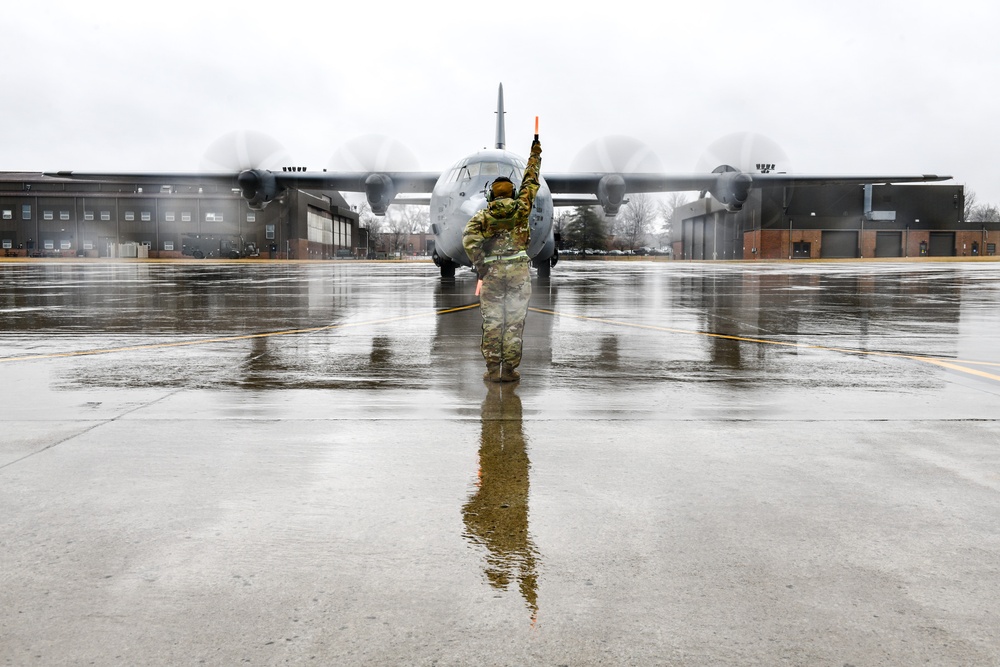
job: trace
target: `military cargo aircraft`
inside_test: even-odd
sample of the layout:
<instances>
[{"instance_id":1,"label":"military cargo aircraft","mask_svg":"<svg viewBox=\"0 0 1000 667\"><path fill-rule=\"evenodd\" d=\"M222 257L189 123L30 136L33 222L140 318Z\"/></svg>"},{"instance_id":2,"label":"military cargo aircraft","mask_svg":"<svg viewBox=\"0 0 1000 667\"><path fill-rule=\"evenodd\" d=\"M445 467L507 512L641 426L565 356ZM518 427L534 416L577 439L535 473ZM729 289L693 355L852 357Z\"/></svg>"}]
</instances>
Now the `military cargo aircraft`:
<instances>
[{"instance_id":1,"label":"military cargo aircraft","mask_svg":"<svg viewBox=\"0 0 1000 667\"><path fill-rule=\"evenodd\" d=\"M221 179L238 186L250 209L261 210L289 188L363 193L374 215L384 215L391 204L430 206L430 224L435 243L434 260L444 278L453 277L457 267L470 265L462 244L462 234L469 219L486 205L485 191L497 176L507 176L519 186L527 160L506 149L503 86L499 84L494 148L467 155L442 172L374 170L334 171L310 171L291 167L279 171L253 167L230 173L115 174L105 173L55 172L46 175L63 178L86 179L144 178L164 181ZM950 176L926 175L796 175L766 170L751 173L723 163L710 173L672 174L642 172L636 173L614 168L591 172L557 173L545 171L543 162L541 181L530 223L531 231L528 252L539 277L548 277L559 256L553 223L554 206L600 205L606 216L616 216L628 194L699 191L710 194L730 212L741 211L752 188L767 186L789 187L806 185L903 183L949 180Z\"/></svg>"}]
</instances>

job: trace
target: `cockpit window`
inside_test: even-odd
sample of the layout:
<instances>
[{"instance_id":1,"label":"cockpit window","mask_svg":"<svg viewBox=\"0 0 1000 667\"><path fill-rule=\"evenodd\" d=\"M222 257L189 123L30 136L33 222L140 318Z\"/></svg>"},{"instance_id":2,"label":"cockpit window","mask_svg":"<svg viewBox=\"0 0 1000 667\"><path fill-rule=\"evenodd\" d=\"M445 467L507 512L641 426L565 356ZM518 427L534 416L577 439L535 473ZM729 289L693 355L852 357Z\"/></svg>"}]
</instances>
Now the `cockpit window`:
<instances>
[{"instance_id":1,"label":"cockpit window","mask_svg":"<svg viewBox=\"0 0 1000 667\"><path fill-rule=\"evenodd\" d=\"M513 164L505 162L474 162L455 168L448 178L449 182L470 180L481 175L487 177L506 176L516 183L521 181L526 164L518 160L514 160Z\"/></svg>"}]
</instances>

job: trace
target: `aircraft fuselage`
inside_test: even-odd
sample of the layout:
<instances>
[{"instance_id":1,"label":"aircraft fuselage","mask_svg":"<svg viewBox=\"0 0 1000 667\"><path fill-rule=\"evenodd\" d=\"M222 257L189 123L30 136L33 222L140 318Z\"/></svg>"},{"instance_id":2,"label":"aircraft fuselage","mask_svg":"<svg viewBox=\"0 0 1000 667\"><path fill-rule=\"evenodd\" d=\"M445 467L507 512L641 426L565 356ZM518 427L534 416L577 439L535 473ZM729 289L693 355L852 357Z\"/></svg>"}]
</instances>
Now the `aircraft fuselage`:
<instances>
[{"instance_id":1,"label":"aircraft fuselage","mask_svg":"<svg viewBox=\"0 0 1000 667\"><path fill-rule=\"evenodd\" d=\"M474 214L486 207L485 190L488 184L499 176L507 176L519 189L526 163L525 159L507 150L493 149L479 151L460 160L442 174L436 183L430 197L430 213L431 231L435 239L435 251L439 260L466 266L471 265L462 244L462 236L466 225ZM556 252L552 223L553 206L551 194L542 176L530 219L530 240L527 254L535 261L547 260Z\"/></svg>"}]
</instances>

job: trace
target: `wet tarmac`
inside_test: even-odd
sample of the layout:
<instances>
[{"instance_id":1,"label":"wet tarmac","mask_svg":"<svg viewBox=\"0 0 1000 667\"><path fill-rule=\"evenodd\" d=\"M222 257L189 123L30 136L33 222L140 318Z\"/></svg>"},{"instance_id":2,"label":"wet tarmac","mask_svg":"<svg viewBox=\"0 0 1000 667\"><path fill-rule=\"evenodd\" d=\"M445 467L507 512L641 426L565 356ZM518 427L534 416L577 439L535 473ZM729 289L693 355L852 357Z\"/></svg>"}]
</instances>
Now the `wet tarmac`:
<instances>
[{"instance_id":1,"label":"wet tarmac","mask_svg":"<svg viewBox=\"0 0 1000 667\"><path fill-rule=\"evenodd\" d=\"M444 286L429 263L0 263L0 665L334 664L339 665L999 665L1000 647L1000 263L794 263L562 262L547 285L535 284L519 385L484 385L472 273Z\"/></svg>"}]
</instances>

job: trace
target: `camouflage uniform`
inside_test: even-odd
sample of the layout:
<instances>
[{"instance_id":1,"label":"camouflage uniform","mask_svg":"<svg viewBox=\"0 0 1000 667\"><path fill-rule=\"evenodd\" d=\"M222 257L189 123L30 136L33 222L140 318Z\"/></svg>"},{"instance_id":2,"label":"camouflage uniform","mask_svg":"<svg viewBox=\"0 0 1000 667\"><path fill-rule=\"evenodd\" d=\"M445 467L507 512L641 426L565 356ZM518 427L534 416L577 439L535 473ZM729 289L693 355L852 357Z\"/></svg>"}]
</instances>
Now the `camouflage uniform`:
<instances>
[{"instance_id":1,"label":"camouflage uniform","mask_svg":"<svg viewBox=\"0 0 1000 667\"><path fill-rule=\"evenodd\" d=\"M487 373L484 378L495 381L513 381L519 377L515 369L521 362L523 328L531 290L528 257L526 253L530 233L529 218L538 188L541 157L540 142L532 142L531 152L520 187L515 197L496 198L489 202L487 208L475 214L464 229L463 244L467 254L483 282L480 299L483 322L482 352L487 364Z\"/></svg>"}]
</instances>

